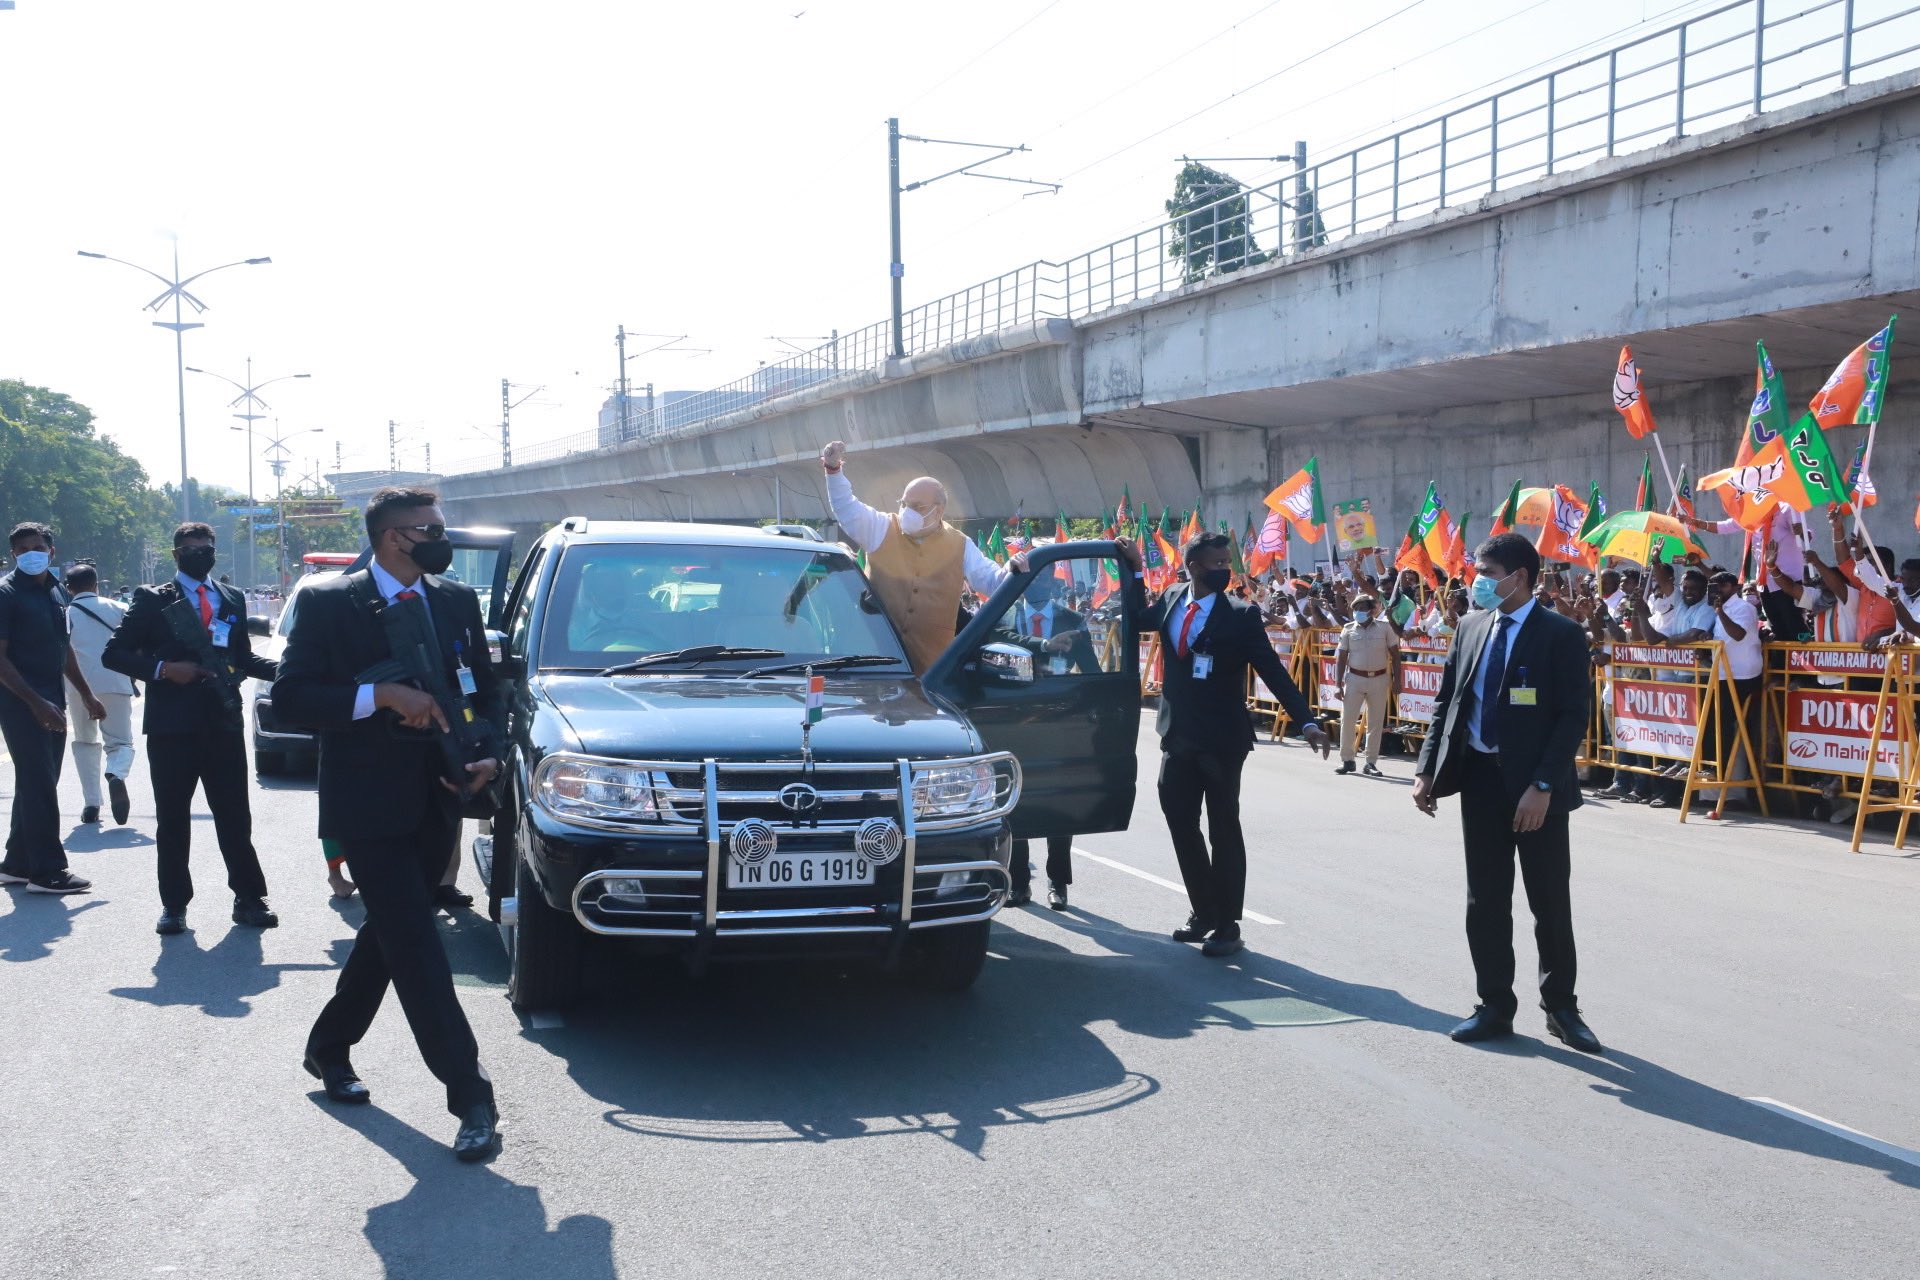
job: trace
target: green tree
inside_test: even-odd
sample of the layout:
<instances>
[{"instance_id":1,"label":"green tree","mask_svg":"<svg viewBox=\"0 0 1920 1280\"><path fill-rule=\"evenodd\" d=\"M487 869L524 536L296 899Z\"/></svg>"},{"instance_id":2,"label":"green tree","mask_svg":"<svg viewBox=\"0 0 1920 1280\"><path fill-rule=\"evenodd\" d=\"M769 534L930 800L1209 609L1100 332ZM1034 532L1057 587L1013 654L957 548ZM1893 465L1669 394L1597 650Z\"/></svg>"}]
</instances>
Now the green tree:
<instances>
[{"instance_id":1,"label":"green tree","mask_svg":"<svg viewBox=\"0 0 1920 1280\"><path fill-rule=\"evenodd\" d=\"M9 526L23 520L43 521L55 529L61 562L77 558L92 558L110 582L142 581L159 520L166 510L139 463L122 453L116 443L96 434L91 410L59 392L13 380L0 380L0 518Z\"/></svg>"},{"instance_id":2,"label":"green tree","mask_svg":"<svg viewBox=\"0 0 1920 1280\"><path fill-rule=\"evenodd\" d=\"M1175 234L1168 247L1169 256L1181 261L1189 284L1205 278L1210 272L1225 273L1267 262L1271 256L1258 247L1250 227L1248 198L1241 183L1226 174L1196 161L1188 161L1176 177L1173 198L1166 202L1165 209L1175 224Z\"/></svg>"}]
</instances>

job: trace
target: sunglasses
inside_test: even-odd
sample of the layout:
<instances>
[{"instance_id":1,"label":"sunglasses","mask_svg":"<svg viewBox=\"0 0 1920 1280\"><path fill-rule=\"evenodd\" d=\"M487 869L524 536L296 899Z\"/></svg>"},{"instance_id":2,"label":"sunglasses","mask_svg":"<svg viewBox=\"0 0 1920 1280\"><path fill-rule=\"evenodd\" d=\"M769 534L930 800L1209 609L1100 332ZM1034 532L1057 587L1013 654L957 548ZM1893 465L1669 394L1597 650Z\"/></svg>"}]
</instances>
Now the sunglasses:
<instances>
[{"instance_id":1,"label":"sunglasses","mask_svg":"<svg viewBox=\"0 0 1920 1280\"><path fill-rule=\"evenodd\" d=\"M442 524L424 524L419 525L387 526L388 531L398 530L413 533L420 535L420 540L435 541L445 538L446 526Z\"/></svg>"}]
</instances>

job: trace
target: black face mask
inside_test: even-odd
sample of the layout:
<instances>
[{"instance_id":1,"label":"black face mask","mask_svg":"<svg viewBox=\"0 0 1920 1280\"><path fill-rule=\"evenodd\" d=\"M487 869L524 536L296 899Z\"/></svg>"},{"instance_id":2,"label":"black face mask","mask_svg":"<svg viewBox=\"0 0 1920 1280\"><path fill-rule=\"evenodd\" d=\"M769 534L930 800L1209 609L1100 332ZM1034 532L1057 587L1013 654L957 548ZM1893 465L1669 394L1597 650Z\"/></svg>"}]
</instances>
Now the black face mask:
<instances>
[{"instance_id":1,"label":"black face mask","mask_svg":"<svg viewBox=\"0 0 1920 1280\"><path fill-rule=\"evenodd\" d=\"M445 572L453 562L454 550L450 541L444 538L429 540L414 541L408 549L409 558L425 573L437 575Z\"/></svg>"},{"instance_id":2,"label":"black face mask","mask_svg":"<svg viewBox=\"0 0 1920 1280\"><path fill-rule=\"evenodd\" d=\"M1230 567L1200 571L1196 576L1195 582L1213 592L1224 592L1230 584L1233 576Z\"/></svg>"},{"instance_id":3,"label":"black face mask","mask_svg":"<svg viewBox=\"0 0 1920 1280\"><path fill-rule=\"evenodd\" d=\"M176 552L176 562L181 572L191 578L203 580L208 577L215 565L217 556L216 548L212 546L196 546L181 549Z\"/></svg>"}]
</instances>

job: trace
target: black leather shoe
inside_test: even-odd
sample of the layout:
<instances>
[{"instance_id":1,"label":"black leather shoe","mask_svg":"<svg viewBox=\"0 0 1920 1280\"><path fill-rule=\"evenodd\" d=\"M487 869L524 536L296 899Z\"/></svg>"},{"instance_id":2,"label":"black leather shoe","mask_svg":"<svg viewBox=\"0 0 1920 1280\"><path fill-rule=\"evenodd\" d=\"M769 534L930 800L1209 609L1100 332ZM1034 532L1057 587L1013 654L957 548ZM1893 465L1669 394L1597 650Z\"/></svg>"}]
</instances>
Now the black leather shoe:
<instances>
[{"instance_id":1,"label":"black leather shoe","mask_svg":"<svg viewBox=\"0 0 1920 1280\"><path fill-rule=\"evenodd\" d=\"M1029 887L1016 887L1010 890L1005 905L1009 907L1017 907L1029 904L1032 900L1031 892Z\"/></svg>"},{"instance_id":2,"label":"black leather shoe","mask_svg":"<svg viewBox=\"0 0 1920 1280\"><path fill-rule=\"evenodd\" d=\"M453 1153L462 1162L478 1162L496 1154L500 1151L497 1108L490 1104L482 1104L469 1109L462 1118L462 1123L453 1145Z\"/></svg>"},{"instance_id":3,"label":"black leather shoe","mask_svg":"<svg viewBox=\"0 0 1920 1280\"><path fill-rule=\"evenodd\" d=\"M1513 1028L1511 1016L1503 1017L1486 1006L1478 1005L1470 1017L1459 1024L1449 1033L1452 1040L1462 1043L1480 1042L1511 1036Z\"/></svg>"},{"instance_id":4,"label":"black leather shoe","mask_svg":"<svg viewBox=\"0 0 1920 1280\"><path fill-rule=\"evenodd\" d=\"M82 825L92 825L100 822L100 811L98 806L85 806L82 811L80 821Z\"/></svg>"},{"instance_id":5,"label":"black leather shoe","mask_svg":"<svg viewBox=\"0 0 1920 1280\"><path fill-rule=\"evenodd\" d=\"M1054 911L1065 911L1068 906L1068 891L1065 885L1050 885L1048 893L1048 906Z\"/></svg>"},{"instance_id":6,"label":"black leather shoe","mask_svg":"<svg viewBox=\"0 0 1920 1280\"><path fill-rule=\"evenodd\" d=\"M130 812L130 798L124 780L116 776L108 774L106 778L109 795L110 809L116 825L126 825Z\"/></svg>"},{"instance_id":7,"label":"black leather shoe","mask_svg":"<svg viewBox=\"0 0 1920 1280\"><path fill-rule=\"evenodd\" d=\"M452 884L442 884L433 889L432 904L437 908L456 909L471 907L474 901L473 897Z\"/></svg>"},{"instance_id":8,"label":"black leather shoe","mask_svg":"<svg viewBox=\"0 0 1920 1280\"><path fill-rule=\"evenodd\" d=\"M1348 775L1355 772L1356 766L1354 761L1347 760L1337 767L1335 771L1337 775Z\"/></svg>"},{"instance_id":9,"label":"black leather shoe","mask_svg":"<svg viewBox=\"0 0 1920 1280\"><path fill-rule=\"evenodd\" d=\"M155 927L156 934L164 935L175 935L184 932L187 926L185 908L176 910L170 909L164 910Z\"/></svg>"},{"instance_id":10,"label":"black leather shoe","mask_svg":"<svg viewBox=\"0 0 1920 1280\"><path fill-rule=\"evenodd\" d=\"M262 929L277 927L279 923L278 917L270 908L264 899L236 899L232 914L233 923Z\"/></svg>"},{"instance_id":11,"label":"black leather shoe","mask_svg":"<svg viewBox=\"0 0 1920 1280\"><path fill-rule=\"evenodd\" d=\"M1184 943L1203 942L1214 927L1196 913L1191 914L1184 925L1175 929L1171 935L1174 941Z\"/></svg>"},{"instance_id":12,"label":"black leather shoe","mask_svg":"<svg viewBox=\"0 0 1920 1280\"><path fill-rule=\"evenodd\" d=\"M1209 957L1220 958L1236 954L1245 947L1238 924L1229 924L1216 929L1208 936L1201 949L1202 954Z\"/></svg>"},{"instance_id":13,"label":"black leather shoe","mask_svg":"<svg viewBox=\"0 0 1920 1280\"><path fill-rule=\"evenodd\" d=\"M1547 1030L1556 1038L1570 1048L1583 1053L1597 1054L1602 1052L1602 1046L1595 1035L1584 1022L1576 1006L1567 1009L1546 1011Z\"/></svg>"},{"instance_id":14,"label":"black leather shoe","mask_svg":"<svg viewBox=\"0 0 1920 1280\"><path fill-rule=\"evenodd\" d=\"M349 1064L321 1067L309 1053L303 1060L303 1067L308 1073L321 1081L326 1095L332 1101L344 1104L364 1104L370 1102L370 1092L357 1076Z\"/></svg>"}]
</instances>

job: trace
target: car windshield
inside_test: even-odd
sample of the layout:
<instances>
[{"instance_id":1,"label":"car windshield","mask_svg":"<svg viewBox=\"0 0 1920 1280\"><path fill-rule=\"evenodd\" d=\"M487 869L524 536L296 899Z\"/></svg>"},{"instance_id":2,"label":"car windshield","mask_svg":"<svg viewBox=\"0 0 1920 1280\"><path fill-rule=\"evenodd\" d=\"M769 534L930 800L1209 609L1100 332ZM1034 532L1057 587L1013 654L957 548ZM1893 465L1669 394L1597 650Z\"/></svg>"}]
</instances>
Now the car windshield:
<instances>
[{"instance_id":1,"label":"car windshield","mask_svg":"<svg viewBox=\"0 0 1920 1280\"><path fill-rule=\"evenodd\" d=\"M547 602L538 657L541 669L602 669L651 653L715 644L777 651L785 662L848 654L880 654L907 665L899 641L855 563L841 551L829 552L784 540L766 547L700 546L671 544L575 545L566 550ZM707 666L767 665L767 657L715 658ZM670 661L657 668L664 673L676 670Z\"/></svg>"}]
</instances>

